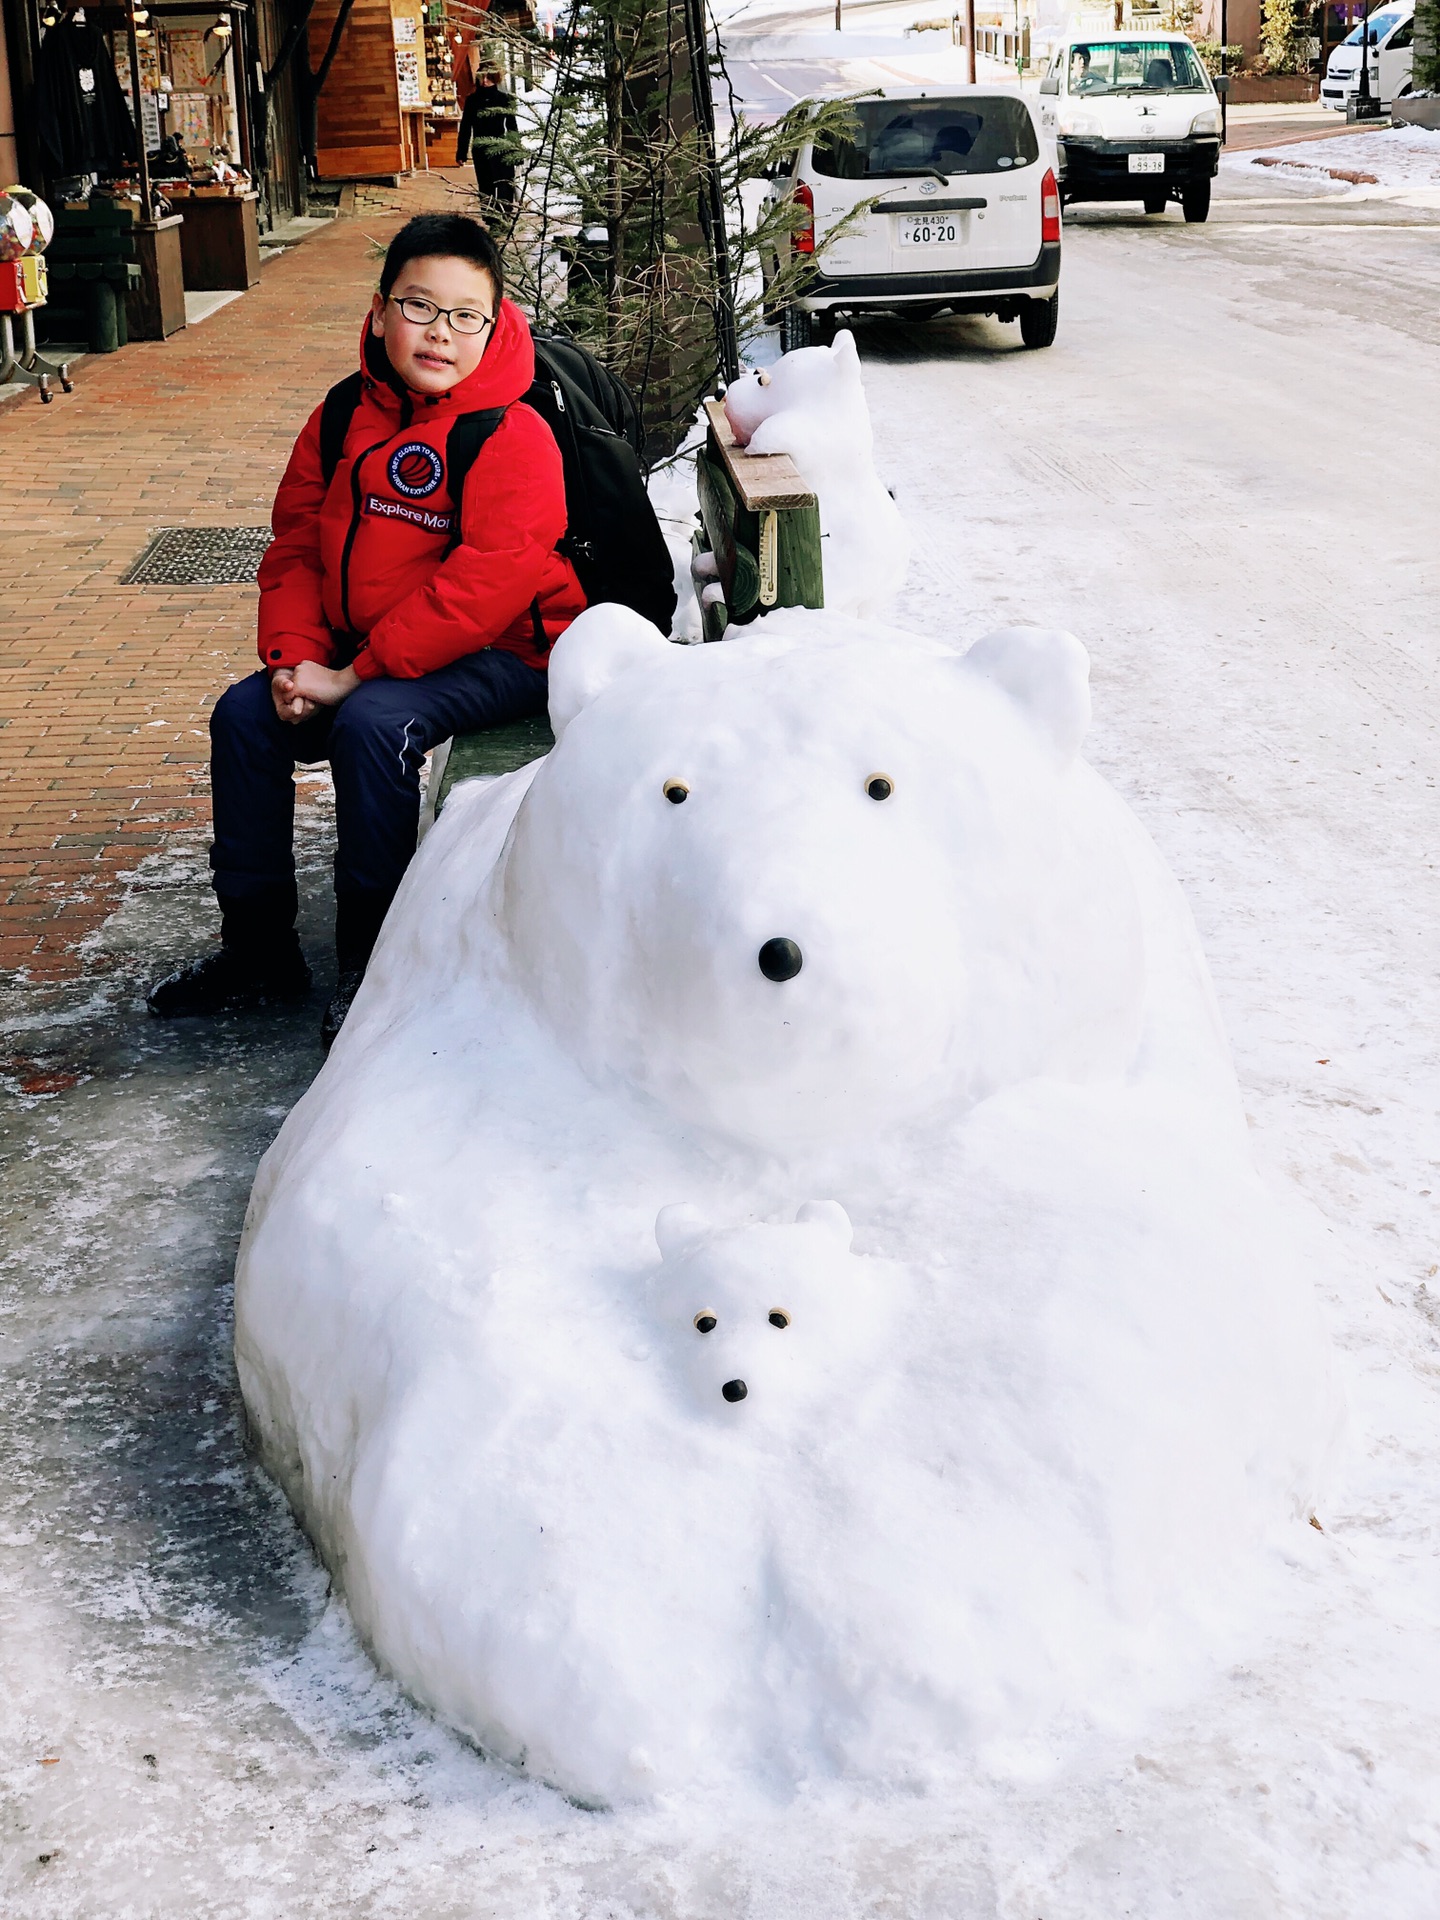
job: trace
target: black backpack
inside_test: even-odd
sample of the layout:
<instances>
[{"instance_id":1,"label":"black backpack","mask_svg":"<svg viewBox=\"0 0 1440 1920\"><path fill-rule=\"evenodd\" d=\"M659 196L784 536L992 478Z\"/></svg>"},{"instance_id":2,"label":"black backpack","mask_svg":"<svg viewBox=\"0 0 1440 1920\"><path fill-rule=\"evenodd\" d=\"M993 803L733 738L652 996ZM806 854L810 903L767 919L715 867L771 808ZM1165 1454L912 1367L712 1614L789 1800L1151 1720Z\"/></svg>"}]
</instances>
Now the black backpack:
<instances>
[{"instance_id":1,"label":"black backpack","mask_svg":"<svg viewBox=\"0 0 1440 1920\"><path fill-rule=\"evenodd\" d=\"M673 564L645 485L639 458L644 436L638 406L628 386L577 343L554 334L535 334L536 379L523 398L549 425L563 457L568 528L558 550L572 561L589 604L612 602L628 605L668 634L676 606ZM459 543L460 504L468 471L507 409L493 408L462 414L452 424L446 447L449 490L457 512L449 550ZM327 485L339 464L348 428L362 393L362 377L357 371L330 389L323 404L320 428L322 467Z\"/></svg>"}]
</instances>

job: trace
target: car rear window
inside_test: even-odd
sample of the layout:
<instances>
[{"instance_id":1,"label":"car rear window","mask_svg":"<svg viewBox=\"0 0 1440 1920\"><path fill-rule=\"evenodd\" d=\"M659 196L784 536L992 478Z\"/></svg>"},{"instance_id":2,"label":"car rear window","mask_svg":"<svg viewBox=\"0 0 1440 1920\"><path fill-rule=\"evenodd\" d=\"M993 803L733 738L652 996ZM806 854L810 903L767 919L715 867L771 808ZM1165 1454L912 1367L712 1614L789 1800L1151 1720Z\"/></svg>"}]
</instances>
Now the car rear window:
<instances>
[{"instance_id":1,"label":"car rear window","mask_svg":"<svg viewBox=\"0 0 1440 1920\"><path fill-rule=\"evenodd\" d=\"M909 101L865 101L854 104L852 125L845 132L817 139L813 150L816 173L830 177L857 179L939 173L945 175L992 173L1035 163L1040 153L1031 116L1022 101L1008 96L966 97Z\"/></svg>"}]
</instances>

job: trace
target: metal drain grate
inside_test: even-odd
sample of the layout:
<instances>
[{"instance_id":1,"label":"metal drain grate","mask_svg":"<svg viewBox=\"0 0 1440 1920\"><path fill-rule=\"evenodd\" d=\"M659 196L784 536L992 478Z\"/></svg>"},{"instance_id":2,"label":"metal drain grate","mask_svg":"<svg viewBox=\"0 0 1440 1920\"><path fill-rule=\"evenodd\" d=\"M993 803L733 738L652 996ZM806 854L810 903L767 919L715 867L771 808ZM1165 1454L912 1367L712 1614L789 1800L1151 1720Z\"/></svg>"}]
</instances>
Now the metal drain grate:
<instances>
[{"instance_id":1,"label":"metal drain grate","mask_svg":"<svg viewBox=\"0 0 1440 1920\"><path fill-rule=\"evenodd\" d=\"M121 584L164 585L170 586L252 583L256 580L258 565L273 536L268 527L189 527L160 529L121 578Z\"/></svg>"}]
</instances>

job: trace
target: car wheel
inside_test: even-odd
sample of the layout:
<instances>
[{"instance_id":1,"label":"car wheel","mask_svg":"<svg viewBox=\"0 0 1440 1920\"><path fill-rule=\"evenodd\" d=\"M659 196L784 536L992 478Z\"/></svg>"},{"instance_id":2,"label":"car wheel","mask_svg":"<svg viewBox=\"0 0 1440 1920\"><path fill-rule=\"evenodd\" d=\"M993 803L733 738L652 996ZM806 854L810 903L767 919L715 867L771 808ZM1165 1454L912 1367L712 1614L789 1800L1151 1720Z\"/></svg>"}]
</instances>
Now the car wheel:
<instances>
[{"instance_id":1,"label":"car wheel","mask_svg":"<svg viewBox=\"0 0 1440 1920\"><path fill-rule=\"evenodd\" d=\"M780 341L782 353L786 353L808 346L810 342L810 315L802 310L787 306L780 315Z\"/></svg>"},{"instance_id":2,"label":"car wheel","mask_svg":"<svg viewBox=\"0 0 1440 1920\"><path fill-rule=\"evenodd\" d=\"M1162 214L1165 210L1167 204L1168 196L1164 191L1146 193L1143 198L1144 210L1147 216Z\"/></svg>"},{"instance_id":3,"label":"car wheel","mask_svg":"<svg viewBox=\"0 0 1440 1920\"><path fill-rule=\"evenodd\" d=\"M1210 209L1211 195L1211 181L1207 178L1182 189L1181 199L1185 222L1190 223L1202 223L1206 221Z\"/></svg>"},{"instance_id":4,"label":"car wheel","mask_svg":"<svg viewBox=\"0 0 1440 1920\"><path fill-rule=\"evenodd\" d=\"M1023 345L1028 349L1039 349L1052 345L1057 333L1059 299L1058 291L1047 300L1027 300L1021 308L1020 325Z\"/></svg>"}]
</instances>

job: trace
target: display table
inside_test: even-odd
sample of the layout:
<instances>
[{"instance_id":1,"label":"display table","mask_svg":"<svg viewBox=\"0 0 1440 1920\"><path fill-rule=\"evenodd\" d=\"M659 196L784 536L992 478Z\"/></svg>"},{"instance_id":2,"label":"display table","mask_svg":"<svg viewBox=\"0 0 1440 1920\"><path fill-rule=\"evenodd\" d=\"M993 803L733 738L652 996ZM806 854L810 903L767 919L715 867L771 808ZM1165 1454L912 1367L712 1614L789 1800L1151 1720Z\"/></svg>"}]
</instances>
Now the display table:
<instances>
[{"instance_id":1,"label":"display table","mask_svg":"<svg viewBox=\"0 0 1440 1920\"><path fill-rule=\"evenodd\" d=\"M185 289L191 291L217 291L244 290L259 283L261 277L257 209L258 195L252 192L242 195L190 195L181 202L184 223L180 235Z\"/></svg>"},{"instance_id":2,"label":"display table","mask_svg":"<svg viewBox=\"0 0 1440 1920\"><path fill-rule=\"evenodd\" d=\"M184 215L173 214L158 221L135 223L134 232L136 258L140 268L140 282L128 290L127 315L129 335L137 339L164 339L186 326L182 256Z\"/></svg>"}]
</instances>

